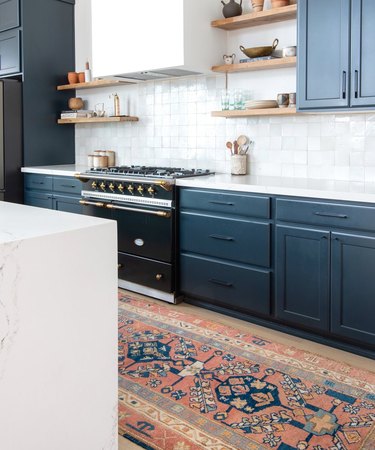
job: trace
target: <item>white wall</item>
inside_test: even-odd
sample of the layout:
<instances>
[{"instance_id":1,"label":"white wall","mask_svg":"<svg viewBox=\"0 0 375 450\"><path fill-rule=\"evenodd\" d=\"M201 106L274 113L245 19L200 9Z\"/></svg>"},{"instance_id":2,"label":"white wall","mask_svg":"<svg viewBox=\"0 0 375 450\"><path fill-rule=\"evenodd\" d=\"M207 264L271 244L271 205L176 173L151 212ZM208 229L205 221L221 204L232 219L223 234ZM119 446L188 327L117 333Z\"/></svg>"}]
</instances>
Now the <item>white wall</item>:
<instances>
[{"instance_id":1,"label":"white wall","mask_svg":"<svg viewBox=\"0 0 375 450\"><path fill-rule=\"evenodd\" d=\"M221 109L220 100L221 92L225 85L225 75L212 75L145 83L134 86L115 88L120 97L121 113L140 116L140 122L99 125L76 125L76 163L86 163L86 155L97 149L111 149L117 152L119 164L152 164L207 168L222 172L230 172L230 155L224 144L228 140L234 140L239 134L246 134L255 142L250 154L250 173L254 174L320 178L359 181L375 181L375 114L350 114L300 115L293 117L269 117L234 119L211 118L210 111ZM296 84L295 69L280 69L229 75L229 89L241 88L247 92L251 98L264 99L276 98L278 92L295 92ZM257 27L228 33L227 47L222 53L235 53L240 58L239 44L248 47L263 45L271 45L274 38L280 38L280 48L296 44L296 21L282 23ZM113 104L110 94L114 92L113 88L78 92L87 102L88 108L94 108L95 103L104 102L107 112L113 113ZM89 0L77 0L78 7Z\"/></svg>"}]
</instances>

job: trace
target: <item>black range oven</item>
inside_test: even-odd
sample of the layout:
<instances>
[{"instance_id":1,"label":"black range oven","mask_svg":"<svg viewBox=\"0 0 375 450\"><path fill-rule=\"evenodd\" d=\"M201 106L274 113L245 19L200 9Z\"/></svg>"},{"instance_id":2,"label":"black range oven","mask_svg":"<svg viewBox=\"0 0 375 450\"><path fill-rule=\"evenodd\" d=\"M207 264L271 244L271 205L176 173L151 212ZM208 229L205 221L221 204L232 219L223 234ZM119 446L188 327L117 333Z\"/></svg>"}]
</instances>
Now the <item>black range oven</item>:
<instances>
[{"instance_id":1,"label":"black range oven","mask_svg":"<svg viewBox=\"0 0 375 450\"><path fill-rule=\"evenodd\" d=\"M118 233L118 250L119 286L123 288L161 299L173 303L177 302L176 287L176 223L175 204L176 198L175 179L181 177L206 175L212 173L205 170L189 170L169 168L133 167L114 167L106 169L93 169L75 176L85 182L85 189L81 193L81 203L84 207L84 212L89 215L117 220Z\"/></svg>"}]
</instances>

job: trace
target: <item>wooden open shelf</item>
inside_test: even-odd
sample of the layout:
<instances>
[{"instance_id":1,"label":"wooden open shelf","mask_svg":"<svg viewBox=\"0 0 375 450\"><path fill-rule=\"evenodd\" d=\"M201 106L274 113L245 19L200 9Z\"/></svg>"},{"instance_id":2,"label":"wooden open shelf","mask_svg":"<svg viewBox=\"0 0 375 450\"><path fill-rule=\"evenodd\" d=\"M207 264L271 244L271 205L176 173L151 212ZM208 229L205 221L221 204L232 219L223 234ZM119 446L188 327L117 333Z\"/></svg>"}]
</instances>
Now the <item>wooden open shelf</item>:
<instances>
[{"instance_id":1,"label":"wooden open shelf","mask_svg":"<svg viewBox=\"0 0 375 450\"><path fill-rule=\"evenodd\" d=\"M98 88L102 87L117 86L123 85L134 84L134 83L129 81L119 80L101 79L103 80L96 80L91 82L87 82L71 84L57 86L57 90L60 91L64 90L83 89Z\"/></svg>"},{"instance_id":2,"label":"wooden open shelf","mask_svg":"<svg viewBox=\"0 0 375 450\"><path fill-rule=\"evenodd\" d=\"M297 5L290 5L284 7L276 8L247 14L230 18L216 20L211 22L212 27L220 28L226 30L233 30L261 25L294 19L296 18L297 9Z\"/></svg>"},{"instance_id":3,"label":"wooden open shelf","mask_svg":"<svg viewBox=\"0 0 375 450\"><path fill-rule=\"evenodd\" d=\"M103 117L99 118L95 117L91 118L74 118L58 119L57 123L60 124L69 124L92 123L98 123L121 122L135 122L139 121L139 118L134 116L123 116L121 117Z\"/></svg>"},{"instance_id":4,"label":"wooden open shelf","mask_svg":"<svg viewBox=\"0 0 375 450\"><path fill-rule=\"evenodd\" d=\"M288 108L277 108L255 109L236 110L228 111L214 111L210 114L214 117L235 118L257 116L288 116L297 114L296 108L292 108L286 107Z\"/></svg>"},{"instance_id":5,"label":"wooden open shelf","mask_svg":"<svg viewBox=\"0 0 375 450\"><path fill-rule=\"evenodd\" d=\"M287 57L283 58L278 58L267 60L262 60L250 62L224 65L213 66L211 70L215 72L227 73L231 73L247 71L253 71L273 69L277 69L295 67L297 61L296 57Z\"/></svg>"}]
</instances>

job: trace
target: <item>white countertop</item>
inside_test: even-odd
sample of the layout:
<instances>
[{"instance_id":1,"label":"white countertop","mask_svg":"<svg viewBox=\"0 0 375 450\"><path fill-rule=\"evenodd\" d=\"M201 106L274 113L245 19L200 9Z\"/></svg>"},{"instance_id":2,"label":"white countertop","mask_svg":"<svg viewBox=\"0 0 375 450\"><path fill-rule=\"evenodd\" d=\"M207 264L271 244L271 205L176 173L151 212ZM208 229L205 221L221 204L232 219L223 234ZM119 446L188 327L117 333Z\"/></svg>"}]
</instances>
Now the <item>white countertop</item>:
<instances>
[{"instance_id":1,"label":"white countertop","mask_svg":"<svg viewBox=\"0 0 375 450\"><path fill-rule=\"evenodd\" d=\"M295 178L264 176L217 174L215 175L176 179L176 186L189 187L256 193L274 195L280 195L318 198L331 200L354 201L368 203L375 203L375 183L367 183L344 181L324 180L304 178ZM39 166L21 168L22 172L50 175L67 176L72 176L77 173L87 170L87 166L71 165Z\"/></svg>"},{"instance_id":2,"label":"white countertop","mask_svg":"<svg viewBox=\"0 0 375 450\"><path fill-rule=\"evenodd\" d=\"M0 245L9 242L27 239L64 232L91 227L110 222L106 219L102 219L83 215L67 213L59 211L52 210L5 202L0 202Z\"/></svg>"},{"instance_id":3,"label":"white countertop","mask_svg":"<svg viewBox=\"0 0 375 450\"><path fill-rule=\"evenodd\" d=\"M28 173L32 173L48 175L63 176L74 176L74 174L82 172L87 170L89 167L82 165L68 164L70 165L60 165L40 166L22 167L20 172Z\"/></svg>"},{"instance_id":4,"label":"white countertop","mask_svg":"<svg viewBox=\"0 0 375 450\"><path fill-rule=\"evenodd\" d=\"M375 203L375 183L366 183L343 181L320 180L316 179L261 176L217 174L216 175L204 176L192 178L183 178L177 180L177 186L212 189L278 195L294 196L316 198L332 200L354 201L370 203Z\"/></svg>"}]
</instances>

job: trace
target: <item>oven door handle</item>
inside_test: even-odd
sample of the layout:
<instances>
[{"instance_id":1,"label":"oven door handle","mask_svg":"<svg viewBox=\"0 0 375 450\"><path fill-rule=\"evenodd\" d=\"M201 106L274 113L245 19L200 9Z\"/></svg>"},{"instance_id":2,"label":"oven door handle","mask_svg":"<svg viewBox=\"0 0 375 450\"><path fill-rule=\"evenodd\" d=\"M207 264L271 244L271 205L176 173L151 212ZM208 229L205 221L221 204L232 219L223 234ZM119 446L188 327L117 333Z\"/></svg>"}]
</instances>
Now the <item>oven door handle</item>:
<instances>
[{"instance_id":1,"label":"oven door handle","mask_svg":"<svg viewBox=\"0 0 375 450\"><path fill-rule=\"evenodd\" d=\"M150 210L146 210L138 208L127 207L114 205L112 204L106 204L105 207L109 209L120 210L133 212L155 215L159 217L168 218L172 217L170 212L162 211Z\"/></svg>"},{"instance_id":2,"label":"oven door handle","mask_svg":"<svg viewBox=\"0 0 375 450\"><path fill-rule=\"evenodd\" d=\"M102 208L106 207L106 204L102 202L93 202L85 200L80 200L79 203L85 206L91 206L102 207Z\"/></svg>"}]
</instances>

